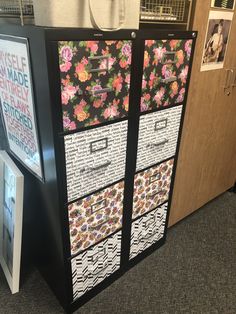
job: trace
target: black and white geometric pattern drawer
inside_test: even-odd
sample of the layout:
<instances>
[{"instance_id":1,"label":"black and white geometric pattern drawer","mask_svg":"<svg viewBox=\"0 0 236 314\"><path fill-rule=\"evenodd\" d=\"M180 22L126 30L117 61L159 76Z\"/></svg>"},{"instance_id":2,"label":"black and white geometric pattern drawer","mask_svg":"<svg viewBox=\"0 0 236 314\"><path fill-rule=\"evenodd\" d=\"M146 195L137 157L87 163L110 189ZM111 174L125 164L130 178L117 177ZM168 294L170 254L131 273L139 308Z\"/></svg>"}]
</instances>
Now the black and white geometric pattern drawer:
<instances>
[{"instance_id":1,"label":"black and white geometric pattern drawer","mask_svg":"<svg viewBox=\"0 0 236 314\"><path fill-rule=\"evenodd\" d=\"M65 146L66 168L68 202L88 194L123 178L125 174L126 153L127 137L127 121L123 121L106 126L93 129L65 136L64 138Z\"/></svg>"},{"instance_id":2,"label":"black and white geometric pattern drawer","mask_svg":"<svg viewBox=\"0 0 236 314\"><path fill-rule=\"evenodd\" d=\"M104 280L105 278L109 276L120 268L121 246L121 231L103 241L72 259L71 263L72 271L73 297L73 301L80 297L87 292Z\"/></svg>"},{"instance_id":3,"label":"black and white geometric pattern drawer","mask_svg":"<svg viewBox=\"0 0 236 314\"><path fill-rule=\"evenodd\" d=\"M136 220L132 224L131 235L130 258L131 259L133 258L161 239L164 234L168 203L166 203L149 213Z\"/></svg>"},{"instance_id":4,"label":"black and white geometric pattern drawer","mask_svg":"<svg viewBox=\"0 0 236 314\"><path fill-rule=\"evenodd\" d=\"M161 161L169 158L175 155L178 137L180 123L182 111L183 106L179 106L157 112L147 114L140 117L139 132L138 147L137 160L136 171L143 169Z\"/></svg>"}]
</instances>

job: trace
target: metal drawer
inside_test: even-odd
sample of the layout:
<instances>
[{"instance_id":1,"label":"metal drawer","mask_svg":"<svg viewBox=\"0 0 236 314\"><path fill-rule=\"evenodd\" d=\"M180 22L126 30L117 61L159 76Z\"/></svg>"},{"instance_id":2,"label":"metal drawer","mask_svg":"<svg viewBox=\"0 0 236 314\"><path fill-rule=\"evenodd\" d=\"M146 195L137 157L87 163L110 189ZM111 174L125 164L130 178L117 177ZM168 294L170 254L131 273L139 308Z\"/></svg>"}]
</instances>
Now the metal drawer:
<instances>
[{"instance_id":1,"label":"metal drawer","mask_svg":"<svg viewBox=\"0 0 236 314\"><path fill-rule=\"evenodd\" d=\"M136 171L146 168L152 165L167 159L175 155L178 137L180 123L182 111L182 106L179 106L157 112L146 114L140 117L139 131L138 146L137 158Z\"/></svg>"},{"instance_id":2,"label":"metal drawer","mask_svg":"<svg viewBox=\"0 0 236 314\"><path fill-rule=\"evenodd\" d=\"M183 102L185 98L186 86L188 79L189 67L189 63L192 51L191 49L193 40L176 40L146 40L145 43L142 90L142 94L140 107L140 111L142 112L173 105Z\"/></svg>"},{"instance_id":3,"label":"metal drawer","mask_svg":"<svg viewBox=\"0 0 236 314\"><path fill-rule=\"evenodd\" d=\"M120 268L121 244L121 231L112 236L96 245L84 252L80 254L71 260L72 274L73 296L73 302L78 298L97 285L109 276Z\"/></svg>"},{"instance_id":4,"label":"metal drawer","mask_svg":"<svg viewBox=\"0 0 236 314\"><path fill-rule=\"evenodd\" d=\"M168 200L172 175L174 159L171 159L156 166L154 166L144 171L137 173L134 178L134 185L133 208L133 212L132 217L133 219L144 214L149 211Z\"/></svg>"},{"instance_id":5,"label":"metal drawer","mask_svg":"<svg viewBox=\"0 0 236 314\"><path fill-rule=\"evenodd\" d=\"M155 210L147 214L136 220L132 224L131 235L130 258L131 259L133 258L161 239L164 235L165 225L167 213L167 203L166 203L159 207Z\"/></svg>"},{"instance_id":6,"label":"metal drawer","mask_svg":"<svg viewBox=\"0 0 236 314\"><path fill-rule=\"evenodd\" d=\"M106 126L77 133L65 136L64 138L65 146L66 168L68 202L74 200L91 193L101 188L120 180L124 177L125 173L127 134L128 121L123 121Z\"/></svg>"},{"instance_id":7,"label":"metal drawer","mask_svg":"<svg viewBox=\"0 0 236 314\"><path fill-rule=\"evenodd\" d=\"M68 206L68 211L70 232L71 248L71 254L74 255L107 237L122 227L123 204L124 186L124 181L122 181L105 189L77 201Z\"/></svg>"},{"instance_id":8,"label":"metal drawer","mask_svg":"<svg viewBox=\"0 0 236 314\"><path fill-rule=\"evenodd\" d=\"M127 40L117 40L115 41L62 41L58 43L59 63L61 82L61 98L63 118L63 125L64 131L73 130L125 117L128 115L129 101L130 78L132 49L132 42Z\"/></svg>"}]
</instances>

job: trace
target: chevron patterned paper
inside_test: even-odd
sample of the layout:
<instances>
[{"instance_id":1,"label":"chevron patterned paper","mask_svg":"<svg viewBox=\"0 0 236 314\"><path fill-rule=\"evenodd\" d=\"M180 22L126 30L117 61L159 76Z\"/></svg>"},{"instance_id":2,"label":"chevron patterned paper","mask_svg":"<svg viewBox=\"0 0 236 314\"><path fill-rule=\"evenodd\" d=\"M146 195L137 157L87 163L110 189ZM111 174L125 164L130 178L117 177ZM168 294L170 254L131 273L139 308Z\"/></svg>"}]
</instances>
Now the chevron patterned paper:
<instances>
[{"instance_id":1,"label":"chevron patterned paper","mask_svg":"<svg viewBox=\"0 0 236 314\"><path fill-rule=\"evenodd\" d=\"M158 241L163 237L164 233L166 219L167 211L167 207L168 203L166 203L149 213L136 220L132 223L131 236L130 259L134 258L136 256Z\"/></svg>"},{"instance_id":2,"label":"chevron patterned paper","mask_svg":"<svg viewBox=\"0 0 236 314\"><path fill-rule=\"evenodd\" d=\"M121 247L121 231L101 242L97 245L89 249L72 259L71 263L72 269L73 295L73 301L74 301L81 296L104 280L107 277L119 269L120 265Z\"/></svg>"}]
</instances>

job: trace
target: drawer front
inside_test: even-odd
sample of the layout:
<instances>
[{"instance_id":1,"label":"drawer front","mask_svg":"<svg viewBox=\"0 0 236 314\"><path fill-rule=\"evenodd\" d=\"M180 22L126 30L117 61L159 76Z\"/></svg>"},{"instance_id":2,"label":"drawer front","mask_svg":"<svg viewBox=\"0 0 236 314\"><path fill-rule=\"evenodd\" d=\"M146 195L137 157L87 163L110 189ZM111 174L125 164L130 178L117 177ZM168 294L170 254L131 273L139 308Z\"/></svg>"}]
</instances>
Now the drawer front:
<instances>
[{"instance_id":1,"label":"drawer front","mask_svg":"<svg viewBox=\"0 0 236 314\"><path fill-rule=\"evenodd\" d=\"M125 174L126 153L127 137L127 121L123 121L118 123L69 135L64 137L65 147L67 188L68 200L69 201L82 197L123 178Z\"/></svg>"},{"instance_id":2,"label":"drawer front","mask_svg":"<svg viewBox=\"0 0 236 314\"><path fill-rule=\"evenodd\" d=\"M63 125L64 131L77 129L128 116L129 100L131 57L132 42L127 40L120 41L62 41L58 43L59 62L61 82L61 98L63 118Z\"/></svg>"},{"instance_id":3,"label":"drawer front","mask_svg":"<svg viewBox=\"0 0 236 314\"><path fill-rule=\"evenodd\" d=\"M133 219L144 214L149 211L168 200L172 175L174 159L171 159L160 164L156 166L150 168L144 171L137 173L134 178L134 185L133 208L133 212L132 217Z\"/></svg>"},{"instance_id":4,"label":"drawer front","mask_svg":"<svg viewBox=\"0 0 236 314\"><path fill-rule=\"evenodd\" d=\"M116 231L122 227L123 202L124 188L124 180L114 185L99 192L79 200L73 203L68 206L68 211L70 232L71 250L72 255L76 254L83 250L100 241Z\"/></svg>"},{"instance_id":5,"label":"drawer front","mask_svg":"<svg viewBox=\"0 0 236 314\"><path fill-rule=\"evenodd\" d=\"M192 40L146 40L145 44L144 61L143 72L142 95L140 108L141 112L152 110L160 107L169 106L183 102L185 97L186 85L188 79L189 67L189 63L191 55Z\"/></svg>"},{"instance_id":6,"label":"drawer front","mask_svg":"<svg viewBox=\"0 0 236 314\"><path fill-rule=\"evenodd\" d=\"M167 213L167 203L162 205L162 206L140 218L132 223L131 235L130 258L131 259L133 258L161 239L163 238Z\"/></svg>"},{"instance_id":7,"label":"drawer front","mask_svg":"<svg viewBox=\"0 0 236 314\"><path fill-rule=\"evenodd\" d=\"M104 280L105 278L109 276L120 268L121 246L121 231L111 237L105 240L93 247L73 258L71 262L72 272L73 297L73 301L74 301L81 296Z\"/></svg>"},{"instance_id":8,"label":"drawer front","mask_svg":"<svg viewBox=\"0 0 236 314\"><path fill-rule=\"evenodd\" d=\"M136 171L146 168L161 161L169 158L175 155L178 137L180 123L182 111L182 106L176 107L157 112L147 114L140 117L139 132L138 147L137 160Z\"/></svg>"}]
</instances>

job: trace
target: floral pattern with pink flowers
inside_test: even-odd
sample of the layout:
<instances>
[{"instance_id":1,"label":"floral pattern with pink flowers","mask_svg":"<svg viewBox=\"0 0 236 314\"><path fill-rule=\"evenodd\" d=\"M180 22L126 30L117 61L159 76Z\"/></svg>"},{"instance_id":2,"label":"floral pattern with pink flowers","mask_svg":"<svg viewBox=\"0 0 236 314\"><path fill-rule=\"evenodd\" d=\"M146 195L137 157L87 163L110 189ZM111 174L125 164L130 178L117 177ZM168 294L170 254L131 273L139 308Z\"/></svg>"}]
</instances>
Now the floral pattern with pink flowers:
<instances>
[{"instance_id":1,"label":"floral pattern with pink flowers","mask_svg":"<svg viewBox=\"0 0 236 314\"><path fill-rule=\"evenodd\" d=\"M134 178L134 185L133 208L133 212L132 217L133 219L142 215L168 200L172 174L173 168L174 159L171 159L156 166L154 166L144 171L137 173Z\"/></svg>"},{"instance_id":2,"label":"floral pattern with pink flowers","mask_svg":"<svg viewBox=\"0 0 236 314\"><path fill-rule=\"evenodd\" d=\"M183 102L184 100L189 69L189 65L192 49L192 39L188 40L145 40L145 46L143 68L142 95L140 106L141 112L152 110L162 107L174 105Z\"/></svg>"},{"instance_id":3,"label":"floral pattern with pink flowers","mask_svg":"<svg viewBox=\"0 0 236 314\"><path fill-rule=\"evenodd\" d=\"M71 246L71 254L73 255L81 251L102 240L122 227L123 203L124 185L124 181L120 181L120 182L101 191L93 194L77 201L68 206L69 223Z\"/></svg>"},{"instance_id":4,"label":"floral pattern with pink flowers","mask_svg":"<svg viewBox=\"0 0 236 314\"><path fill-rule=\"evenodd\" d=\"M99 124L110 120L114 120L128 116L129 104L130 72L131 66L132 42L127 40L117 41L60 41L58 44L59 64L61 83L61 98L63 118L63 127L64 131L79 129L88 126Z\"/></svg>"}]
</instances>

